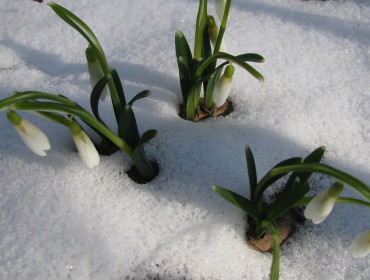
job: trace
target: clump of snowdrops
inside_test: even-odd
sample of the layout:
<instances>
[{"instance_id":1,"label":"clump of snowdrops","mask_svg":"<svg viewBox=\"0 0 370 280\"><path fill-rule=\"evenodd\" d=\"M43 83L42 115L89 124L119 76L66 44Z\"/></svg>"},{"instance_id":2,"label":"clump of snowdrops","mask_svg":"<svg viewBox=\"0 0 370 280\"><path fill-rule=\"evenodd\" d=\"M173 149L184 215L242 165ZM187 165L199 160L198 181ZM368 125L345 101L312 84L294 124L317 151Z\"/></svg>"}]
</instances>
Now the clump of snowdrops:
<instances>
[{"instance_id":1,"label":"clump of snowdrops","mask_svg":"<svg viewBox=\"0 0 370 280\"><path fill-rule=\"evenodd\" d=\"M336 203L346 203L364 206L370 208L370 187L358 179L344 172L324 164L320 162L325 154L325 147L320 147L315 150L305 158L296 157L285 160L276 165L270 170L258 181L255 162L253 154L250 148L246 147L245 151L247 164L250 192L250 199L229 190L213 185L213 189L221 196L229 202L243 210L247 213L248 219L252 219L256 226L256 236L262 238L267 231L271 234L273 249L273 260L270 275L270 279L279 279L280 247L279 237L275 224L276 220L284 216L293 208L303 205L307 205L304 212L305 217L312 220L316 224L322 222L330 213ZM314 197L308 196L304 196L311 190L312 186L308 181L313 173L317 173L329 176L337 180L328 188ZM366 255L370 252L370 230L355 239L349 247L350 253L355 257L362 257ZM273 202L267 202L264 194L266 190L274 186L277 181L290 174L286 181L282 190ZM366 200L340 196L345 184L350 187L360 194Z\"/></svg>"},{"instance_id":2,"label":"clump of snowdrops","mask_svg":"<svg viewBox=\"0 0 370 280\"><path fill-rule=\"evenodd\" d=\"M32 151L41 156L45 156L50 147L48 139L42 131L20 116L16 111L29 111L37 114L42 117L68 127L70 132L77 147L80 157L89 168L99 165L99 155L95 146L79 122L79 120L91 128L101 137L102 141L98 150L105 155L121 149L132 159L135 169L143 180L149 180L155 176L157 171L155 167L149 160L144 149L144 144L157 135L157 130L148 130L140 136L132 105L138 100L147 96L151 93L146 90L139 93L127 103L120 79L116 70L109 67L103 50L98 40L90 28L79 18L70 11L55 3L48 3L57 15L81 34L87 40L88 44L86 51L86 56L92 89L90 100L92 114L75 102L62 95L35 91L19 92L14 92L13 96L0 100L0 110L7 110L7 116L24 142ZM99 115L99 102L105 99L108 94L110 94L117 126L117 132L113 132L104 122Z\"/></svg>"},{"instance_id":3,"label":"clump of snowdrops","mask_svg":"<svg viewBox=\"0 0 370 280\"><path fill-rule=\"evenodd\" d=\"M234 64L239 65L247 71L254 77L259 80L264 80L263 76L245 61L264 63L264 59L261 55L253 53L248 53L235 56L227 53L226 49L226 45L223 39L229 16L231 4L232 0L215 0L215 6L218 17L221 22L219 27L213 15L208 15L207 9L208 5L208 0L200 0L195 30L194 50L192 54L186 36L180 31L176 31L175 40L176 54L179 72L180 82L183 101L185 119L191 120L195 118L201 106L206 112L212 112L215 108L223 105L227 99L230 92L233 77L235 69ZM219 59L226 60L222 64L216 65ZM204 99L201 105L201 95L203 89Z\"/></svg>"}]
</instances>

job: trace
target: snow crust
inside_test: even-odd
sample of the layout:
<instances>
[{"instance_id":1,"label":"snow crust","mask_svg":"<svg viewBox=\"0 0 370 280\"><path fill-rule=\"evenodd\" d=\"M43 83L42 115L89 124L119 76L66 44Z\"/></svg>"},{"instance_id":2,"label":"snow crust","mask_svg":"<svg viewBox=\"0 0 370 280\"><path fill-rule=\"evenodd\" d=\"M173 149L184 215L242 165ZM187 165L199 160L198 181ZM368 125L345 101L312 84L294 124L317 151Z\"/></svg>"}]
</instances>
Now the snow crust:
<instances>
[{"instance_id":1,"label":"snow crust","mask_svg":"<svg viewBox=\"0 0 370 280\"><path fill-rule=\"evenodd\" d=\"M174 47L175 30L182 30L192 45L198 0L138 0L134 1L62 0L56 2L73 11L92 28L102 45L111 66L119 71L128 99L143 89L152 90L152 96L136 103L134 108L141 133L151 128L159 130L160 134L146 146L147 153L160 165L160 175L147 185L136 185L125 173L131 166L129 158L120 152L108 157L101 157L101 164L92 170L84 166L77 154L71 137L67 129L28 114L21 114L42 129L49 137L52 147L45 158L37 157L23 145L3 111L0 117L0 279L268 279L272 256L255 252L245 244L245 214L220 198L210 188L215 184L249 196L244 149L245 145L251 146L255 156L259 178L277 162L292 156L304 156L317 147L325 144L327 152L324 162L352 174L365 182L370 183L370 1L234 0L225 37L229 52L233 54L255 52L264 55L266 62L255 66L265 77L265 83L260 83L240 68L236 69L231 96L236 110L227 117L196 123L184 121L177 114L181 98ZM45 3L15 0L0 0L0 99L15 91L35 90L66 95L87 108L90 88L84 54L87 43L78 33L59 19ZM307 221L298 227L296 234L281 247L281 279L370 279L370 258L354 259L348 254L348 246L355 237L370 229L369 210L340 204L323 224L314 226ZM109 99L101 107L102 114L110 125L115 125ZM318 190L329 185L331 180L316 175L314 187ZM357 197L356 193L346 190L345 195ZM210 13L215 14L211 4Z\"/></svg>"}]
</instances>

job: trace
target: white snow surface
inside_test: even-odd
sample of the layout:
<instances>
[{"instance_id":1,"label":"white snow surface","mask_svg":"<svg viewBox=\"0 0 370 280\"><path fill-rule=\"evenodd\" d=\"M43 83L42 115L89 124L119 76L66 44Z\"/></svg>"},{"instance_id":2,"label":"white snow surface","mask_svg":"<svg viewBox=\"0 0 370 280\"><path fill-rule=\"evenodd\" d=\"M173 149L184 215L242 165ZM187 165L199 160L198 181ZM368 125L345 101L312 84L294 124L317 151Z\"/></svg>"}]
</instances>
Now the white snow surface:
<instances>
[{"instance_id":1,"label":"white snow surface","mask_svg":"<svg viewBox=\"0 0 370 280\"><path fill-rule=\"evenodd\" d=\"M265 83L259 82L237 66L231 96L235 111L228 116L197 123L188 122L177 116L181 99L174 45L175 30L182 30L192 46L198 0L107 0L59 0L58 4L65 6L85 21L94 31L103 47L111 67L115 67L120 75L128 99L141 90L148 89L153 93L150 97L136 102L134 107L140 131L156 128L160 134L145 147L149 156L159 162L160 174L146 186L134 183L125 172L131 167L130 159L122 151L110 156L102 156L100 165L93 169L87 168L78 156L68 129L26 113L20 113L49 136L52 148L44 159L35 155L21 142L3 110L0 116L0 279L268 279L273 255L259 253L249 248L245 240L246 222L244 213L221 198L211 189L211 185L218 185L248 196L249 191L244 148L248 144L254 152L259 178L279 161L294 156L304 156L317 147L325 145L328 151L323 162L354 175L366 183L370 181L370 1L234 0L225 39L230 54L253 52L264 55L266 63L253 65L265 76ZM36 90L65 95L88 108L90 89L84 52L88 42L60 19L46 4L25 0L0 0L0 97L5 98L15 91ZM297 232L281 247L281 279L370 279L370 257L355 259L349 255L348 248L353 238L370 229L369 209L348 205L337 205L331 215L321 224L314 226L308 221L298 226ZM114 119L109 99L99 107L106 122L114 128ZM330 185L331 180L322 176L314 176L315 192ZM347 188L344 195L358 197L354 191ZM209 12L215 14L211 0Z\"/></svg>"}]
</instances>

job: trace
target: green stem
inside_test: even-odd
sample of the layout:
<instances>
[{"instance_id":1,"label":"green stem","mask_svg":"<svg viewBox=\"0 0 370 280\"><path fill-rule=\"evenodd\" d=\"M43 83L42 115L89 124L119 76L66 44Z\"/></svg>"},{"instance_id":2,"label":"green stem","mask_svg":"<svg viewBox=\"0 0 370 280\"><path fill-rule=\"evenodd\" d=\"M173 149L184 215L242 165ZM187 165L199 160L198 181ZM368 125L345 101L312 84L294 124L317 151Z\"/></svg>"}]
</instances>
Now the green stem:
<instances>
[{"instance_id":1,"label":"green stem","mask_svg":"<svg viewBox=\"0 0 370 280\"><path fill-rule=\"evenodd\" d=\"M4 110L10 107L12 104L22 102L34 100L39 99L45 99L55 101L64 104L68 105L75 106L78 104L62 96L42 92L32 91L28 91L26 92L15 92L14 95L4 99L0 101L0 111Z\"/></svg>"},{"instance_id":2,"label":"green stem","mask_svg":"<svg viewBox=\"0 0 370 280\"><path fill-rule=\"evenodd\" d=\"M336 203L347 204L352 204L366 207L370 208L370 202L368 202L358 199L356 199L348 197L338 197L336 201ZM303 205L307 205L314 197L303 197L292 206L293 207L301 206Z\"/></svg>"},{"instance_id":3,"label":"green stem","mask_svg":"<svg viewBox=\"0 0 370 280\"><path fill-rule=\"evenodd\" d=\"M132 158L133 156L133 150L124 140L119 137L107 127L103 124L97 120L87 111L80 107L72 106L63 104L48 102L25 102L23 103L18 103L13 105L13 108L18 110L31 111L56 112L62 112L73 115L78 117L87 124L92 127L99 131L112 141L116 145L123 150Z\"/></svg>"},{"instance_id":4,"label":"green stem","mask_svg":"<svg viewBox=\"0 0 370 280\"><path fill-rule=\"evenodd\" d=\"M346 184L351 187L367 199L370 200L370 187L360 180L346 173L324 164L320 163L302 163L304 164L291 165L280 167L274 168L267 173L263 179L259 183L255 191L255 197L261 197L262 193L262 186L267 182L273 177L280 174L285 174L291 172L314 172L330 176Z\"/></svg>"},{"instance_id":5,"label":"green stem","mask_svg":"<svg viewBox=\"0 0 370 280\"><path fill-rule=\"evenodd\" d=\"M263 220L261 224L262 227L268 229L270 233L272 238L273 248L273 260L271 268L270 279L271 280L278 280L279 278L280 255L279 237L277 232L275 228L269 221L265 220Z\"/></svg>"},{"instance_id":6,"label":"green stem","mask_svg":"<svg viewBox=\"0 0 370 280\"><path fill-rule=\"evenodd\" d=\"M219 51L223 37L223 36L225 32L229 16L230 12L231 4L232 0L227 0L226 2L223 16L219 31L215 46L214 50L214 54L219 52Z\"/></svg>"}]
</instances>

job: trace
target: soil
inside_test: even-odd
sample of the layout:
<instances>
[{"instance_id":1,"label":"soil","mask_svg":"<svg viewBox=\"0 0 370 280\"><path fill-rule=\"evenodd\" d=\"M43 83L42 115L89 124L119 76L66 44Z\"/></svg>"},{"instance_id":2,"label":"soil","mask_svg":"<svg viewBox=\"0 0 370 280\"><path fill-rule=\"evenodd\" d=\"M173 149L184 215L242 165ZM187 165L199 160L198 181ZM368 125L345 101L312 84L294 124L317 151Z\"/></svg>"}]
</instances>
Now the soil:
<instances>
[{"instance_id":1,"label":"soil","mask_svg":"<svg viewBox=\"0 0 370 280\"><path fill-rule=\"evenodd\" d=\"M226 101L223 105L219 107L215 106L210 110L204 106L204 99L202 98L201 97L198 108L196 110L196 114L194 118L189 121L197 122L211 117L215 118L219 116L226 116L230 114L233 110L233 106L231 101L230 100L226 100ZM183 104L180 104L179 109L179 116L184 119L185 119L185 113Z\"/></svg>"},{"instance_id":2,"label":"soil","mask_svg":"<svg viewBox=\"0 0 370 280\"><path fill-rule=\"evenodd\" d=\"M297 223L302 223L305 219L300 208L293 208L284 216L274 221L274 225L279 236L279 244L281 244L294 233ZM273 247L271 235L268 230L265 230L264 234L262 238L258 238L256 235L256 225L254 221L249 218L248 223L249 227L246 233L247 243L251 248L257 251L264 252L271 252Z\"/></svg>"},{"instance_id":3,"label":"soil","mask_svg":"<svg viewBox=\"0 0 370 280\"><path fill-rule=\"evenodd\" d=\"M157 163L153 161L150 162L154 170L154 175L150 177L142 177L141 175L135 166L131 166L131 168L126 172L130 179L139 184L145 184L149 182L157 176L159 172L159 167Z\"/></svg>"}]
</instances>

